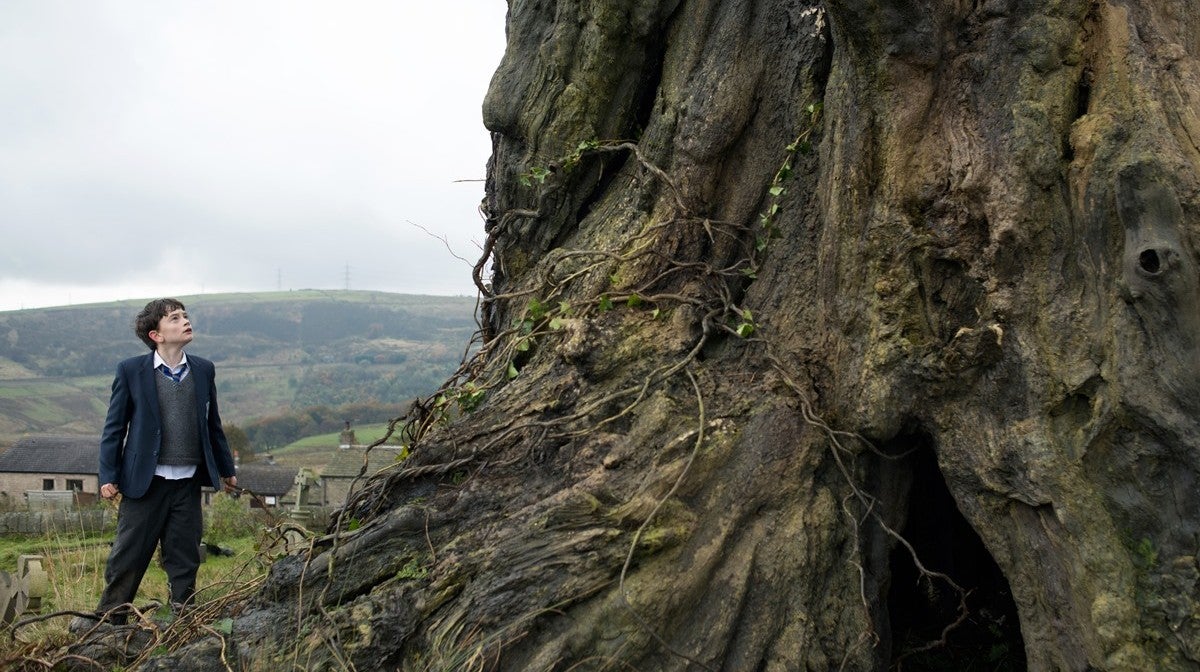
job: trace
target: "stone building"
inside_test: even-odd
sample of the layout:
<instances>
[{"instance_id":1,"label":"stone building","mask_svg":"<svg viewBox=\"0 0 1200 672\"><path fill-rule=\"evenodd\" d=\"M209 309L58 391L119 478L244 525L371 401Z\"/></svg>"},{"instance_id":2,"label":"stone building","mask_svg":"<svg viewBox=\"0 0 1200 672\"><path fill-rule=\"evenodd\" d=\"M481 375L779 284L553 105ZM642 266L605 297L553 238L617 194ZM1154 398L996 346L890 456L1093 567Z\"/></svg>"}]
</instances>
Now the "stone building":
<instances>
[{"instance_id":1,"label":"stone building","mask_svg":"<svg viewBox=\"0 0 1200 672\"><path fill-rule=\"evenodd\" d=\"M299 468L294 466L285 466L272 463L252 463L238 465L236 473L239 487L256 496L244 496L251 508L273 508L281 504L284 497L293 487Z\"/></svg>"},{"instance_id":2,"label":"stone building","mask_svg":"<svg viewBox=\"0 0 1200 672\"><path fill-rule=\"evenodd\" d=\"M362 473L362 478L356 487L360 487L367 478L380 470L395 465L402 457L402 448L395 446L377 446L368 452L364 446L352 446L345 448L339 448L321 473L321 480L324 491L324 503L330 506L338 507L344 504L354 479ZM364 472L364 462L367 466Z\"/></svg>"},{"instance_id":3,"label":"stone building","mask_svg":"<svg viewBox=\"0 0 1200 672\"><path fill-rule=\"evenodd\" d=\"M26 493L72 493L75 502L85 504L94 502L98 496L99 437L90 436L67 436L43 435L24 437L0 456L0 504L12 508L24 508L30 500ZM46 498L38 495L39 500Z\"/></svg>"}]
</instances>

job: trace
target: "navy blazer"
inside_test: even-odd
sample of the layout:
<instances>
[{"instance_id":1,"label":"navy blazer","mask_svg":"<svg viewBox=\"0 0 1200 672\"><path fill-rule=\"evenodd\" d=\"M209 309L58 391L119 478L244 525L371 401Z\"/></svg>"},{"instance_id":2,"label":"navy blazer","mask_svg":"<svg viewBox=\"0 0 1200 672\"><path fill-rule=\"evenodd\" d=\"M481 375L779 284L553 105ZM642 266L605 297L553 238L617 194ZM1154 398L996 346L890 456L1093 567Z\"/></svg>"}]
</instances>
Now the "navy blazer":
<instances>
[{"instance_id":1,"label":"navy blazer","mask_svg":"<svg viewBox=\"0 0 1200 672\"><path fill-rule=\"evenodd\" d=\"M155 371L152 353L124 360L118 365L100 446L99 484L116 483L123 496L137 499L143 496L150 486L156 468L162 440L161 418L155 376L160 374ZM220 421L215 384L215 368L213 362L188 354L189 375L195 383L197 426L204 458L195 476L220 491L220 478L235 475L234 462Z\"/></svg>"}]
</instances>

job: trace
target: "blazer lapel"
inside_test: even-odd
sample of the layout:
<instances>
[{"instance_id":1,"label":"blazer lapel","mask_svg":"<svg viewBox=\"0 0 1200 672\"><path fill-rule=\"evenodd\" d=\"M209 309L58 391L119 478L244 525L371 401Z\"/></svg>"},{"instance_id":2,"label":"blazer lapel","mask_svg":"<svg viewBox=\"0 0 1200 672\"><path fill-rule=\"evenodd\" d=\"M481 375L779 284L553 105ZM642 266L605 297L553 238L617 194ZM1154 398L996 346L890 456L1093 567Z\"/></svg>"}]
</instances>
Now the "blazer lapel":
<instances>
[{"instance_id":1,"label":"blazer lapel","mask_svg":"<svg viewBox=\"0 0 1200 672\"><path fill-rule=\"evenodd\" d=\"M162 422L157 390L156 372L154 368L154 354L152 353L144 357L140 370L142 393L142 398L136 401L145 403L150 412L157 427L161 428Z\"/></svg>"}]
</instances>

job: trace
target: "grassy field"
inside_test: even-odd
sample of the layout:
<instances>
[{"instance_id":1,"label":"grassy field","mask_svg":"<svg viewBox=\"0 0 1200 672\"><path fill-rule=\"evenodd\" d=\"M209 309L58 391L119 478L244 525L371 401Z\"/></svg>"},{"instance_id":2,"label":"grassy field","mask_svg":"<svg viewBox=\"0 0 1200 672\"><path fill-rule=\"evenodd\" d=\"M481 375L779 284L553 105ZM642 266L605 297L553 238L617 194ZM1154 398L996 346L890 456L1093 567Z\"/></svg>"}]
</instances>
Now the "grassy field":
<instances>
[{"instance_id":1,"label":"grassy field","mask_svg":"<svg viewBox=\"0 0 1200 672\"><path fill-rule=\"evenodd\" d=\"M320 471L333 456L338 446L340 434L335 432L307 437L270 452L277 463ZM354 428L357 444L368 445L386 435L387 423L360 425ZM394 434L387 445L400 445Z\"/></svg>"},{"instance_id":2,"label":"grassy field","mask_svg":"<svg viewBox=\"0 0 1200 672\"><path fill-rule=\"evenodd\" d=\"M104 585L104 568L113 534L87 535L77 532L57 532L37 537L17 538L0 538L0 568L13 573L19 555L34 554L43 556L42 565L48 577L47 593L43 599L42 614L64 611L90 611L94 609ZM230 594L255 584L265 575L266 563L255 549L260 543L252 534L222 540L219 545L235 552L230 558L211 554L200 567L197 583L199 611ZM0 667L4 667L4 661L27 656L32 647L59 646L72 640L67 628L72 616L64 615L20 627L13 638L0 636ZM155 558L145 576L135 602L139 606L155 602L167 602L167 577ZM18 619L34 616L27 613Z\"/></svg>"},{"instance_id":3,"label":"grassy field","mask_svg":"<svg viewBox=\"0 0 1200 672\"><path fill-rule=\"evenodd\" d=\"M52 433L98 435L102 425L110 392L111 378L94 376L69 379L52 379L0 380L0 445L9 445L33 426L53 428Z\"/></svg>"},{"instance_id":4,"label":"grassy field","mask_svg":"<svg viewBox=\"0 0 1200 672\"><path fill-rule=\"evenodd\" d=\"M330 448L338 446L340 436L339 432L327 433L303 438L277 451L276 454L285 454L290 451L300 451L316 447L323 447ZM379 423L353 427L358 444L366 445L372 443L385 435L387 430L387 423Z\"/></svg>"}]
</instances>

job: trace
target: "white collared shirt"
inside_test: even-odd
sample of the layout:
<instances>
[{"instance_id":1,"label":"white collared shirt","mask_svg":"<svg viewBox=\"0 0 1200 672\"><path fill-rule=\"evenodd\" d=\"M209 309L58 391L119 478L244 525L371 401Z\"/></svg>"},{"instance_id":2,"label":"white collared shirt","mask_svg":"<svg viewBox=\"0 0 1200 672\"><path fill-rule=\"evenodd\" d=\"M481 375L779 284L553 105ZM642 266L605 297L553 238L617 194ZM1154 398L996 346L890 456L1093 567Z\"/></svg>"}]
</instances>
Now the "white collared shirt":
<instances>
[{"instance_id":1,"label":"white collared shirt","mask_svg":"<svg viewBox=\"0 0 1200 672\"><path fill-rule=\"evenodd\" d=\"M190 478L194 475L197 469L196 465L160 465L156 465L155 474L169 480L178 480ZM190 373L190 367L186 367L187 363L186 353L182 353L181 362L175 367L170 367L156 350L153 354L156 375L162 375L158 370L158 366L165 366L177 375L183 370L180 380L186 378Z\"/></svg>"},{"instance_id":2,"label":"white collared shirt","mask_svg":"<svg viewBox=\"0 0 1200 672\"><path fill-rule=\"evenodd\" d=\"M182 357L178 365L174 367L169 366L156 350L153 354L154 361L153 364L156 371L159 366L166 366L172 373L178 375L182 369L183 373L180 379L186 378L190 372L190 368L184 370L188 362L186 353L181 353Z\"/></svg>"}]
</instances>

